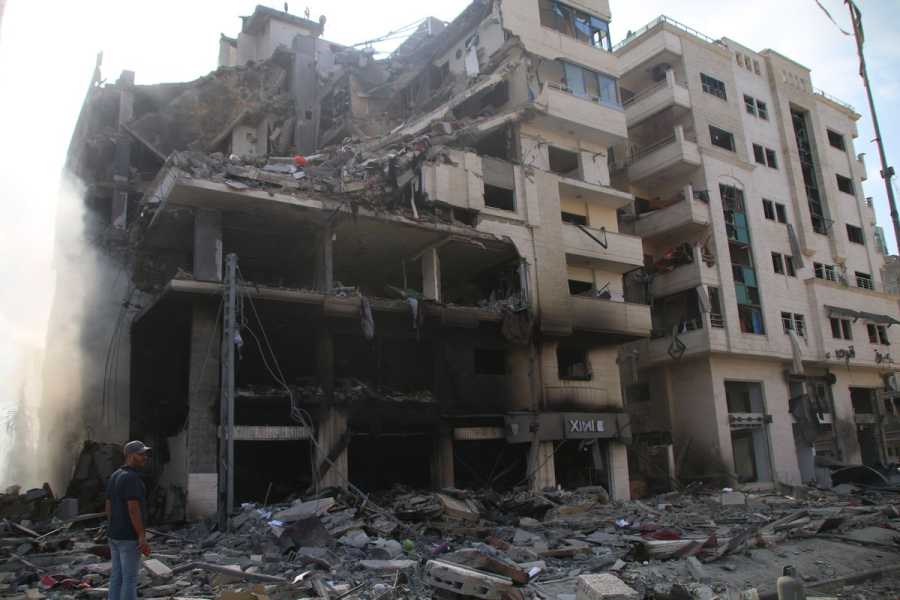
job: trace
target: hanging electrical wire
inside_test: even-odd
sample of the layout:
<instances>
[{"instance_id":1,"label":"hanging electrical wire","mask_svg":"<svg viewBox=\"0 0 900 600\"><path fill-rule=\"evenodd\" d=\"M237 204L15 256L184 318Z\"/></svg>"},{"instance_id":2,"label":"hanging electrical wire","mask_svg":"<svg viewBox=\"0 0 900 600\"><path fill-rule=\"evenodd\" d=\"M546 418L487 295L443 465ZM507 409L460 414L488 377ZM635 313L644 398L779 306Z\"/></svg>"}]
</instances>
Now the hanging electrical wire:
<instances>
[{"instance_id":1,"label":"hanging electrical wire","mask_svg":"<svg viewBox=\"0 0 900 600\"><path fill-rule=\"evenodd\" d=\"M258 338L245 319L239 324L240 330L247 330L255 340L260 351L264 366L274 381L284 388L290 400L291 407L290 411L291 417L303 426L309 433L309 439L315 450L315 456L319 457L333 469L349 491L358 497L361 502L361 509L369 506L373 511L381 513L392 520L396 521L396 517L390 512L372 502L367 495L338 470L333 460L329 458L328 452L323 450L316 437L311 417L308 412L297 405L293 391L290 387L282 370L276 354L269 339L252 295L245 290L252 285L246 281L238 267L237 272L237 281L238 293L242 301L246 299L258 326L260 335L265 345L265 352ZM313 462L312 469L315 488L318 496L318 487L317 466ZM267 351L271 364L264 356Z\"/></svg>"},{"instance_id":2,"label":"hanging electrical wire","mask_svg":"<svg viewBox=\"0 0 900 600\"><path fill-rule=\"evenodd\" d=\"M814 0L817 5L832 22L837 28L840 32L847 36L851 36L852 34L841 27L831 14L825 7L820 0Z\"/></svg>"}]
</instances>

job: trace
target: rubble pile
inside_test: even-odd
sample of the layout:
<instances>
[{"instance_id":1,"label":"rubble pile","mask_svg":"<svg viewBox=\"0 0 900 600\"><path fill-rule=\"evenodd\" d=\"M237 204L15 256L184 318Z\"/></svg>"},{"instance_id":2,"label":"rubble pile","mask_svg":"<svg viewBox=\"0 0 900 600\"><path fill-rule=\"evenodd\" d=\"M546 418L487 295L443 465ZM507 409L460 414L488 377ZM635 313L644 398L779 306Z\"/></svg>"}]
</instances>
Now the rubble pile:
<instances>
[{"instance_id":1,"label":"rubble pile","mask_svg":"<svg viewBox=\"0 0 900 600\"><path fill-rule=\"evenodd\" d=\"M599 597L668 598L766 598L783 566L790 563L810 588L830 583L857 591L857 597L898 588L891 577L881 582L855 581L853 576L898 567L900 515L896 493L844 488L844 495L817 490L795 490L796 495L694 489L662 495L646 501L610 502L605 490L598 486L569 491L550 490L539 494L518 490L506 494L449 489L436 493L399 488L368 497L333 488L289 503L269 506L245 504L232 516L230 531L220 531L211 520L186 525L149 528L151 551L140 576L140 594L146 598L217 598L225 600L260 600L311 597L341 599L445 597L570 599ZM60 518L47 511L63 505L44 489L23 492L13 487L0 500L3 521L0 540L0 575L5 597L38 598L104 597L110 565L102 512ZM596 595L605 589L619 590L617 596Z\"/></svg>"}]
</instances>

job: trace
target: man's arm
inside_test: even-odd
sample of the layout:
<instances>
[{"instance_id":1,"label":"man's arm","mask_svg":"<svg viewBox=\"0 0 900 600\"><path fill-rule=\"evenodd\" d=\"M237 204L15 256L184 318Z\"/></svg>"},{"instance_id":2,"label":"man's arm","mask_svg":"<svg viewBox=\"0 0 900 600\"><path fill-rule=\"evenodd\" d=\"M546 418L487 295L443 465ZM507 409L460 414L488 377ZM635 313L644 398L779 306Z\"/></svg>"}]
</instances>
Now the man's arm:
<instances>
[{"instance_id":1,"label":"man's arm","mask_svg":"<svg viewBox=\"0 0 900 600\"><path fill-rule=\"evenodd\" d=\"M130 521L138 539L138 544L141 551L146 554L149 553L149 547L146 541L145 532L142 520L141 509L139 500L133 499L127 500L127 505Z\"/></svg>"},{"instance_id":2,"label":"man's arm","mask_svg":"<svg viewBox=\"0 0 900 600\"><path fill-rule=\"evenodd\" d=\"M107 498L105 502L105 512L107 521L111 520L111 503L109 499Z\"/></svg>"}]
</instances>

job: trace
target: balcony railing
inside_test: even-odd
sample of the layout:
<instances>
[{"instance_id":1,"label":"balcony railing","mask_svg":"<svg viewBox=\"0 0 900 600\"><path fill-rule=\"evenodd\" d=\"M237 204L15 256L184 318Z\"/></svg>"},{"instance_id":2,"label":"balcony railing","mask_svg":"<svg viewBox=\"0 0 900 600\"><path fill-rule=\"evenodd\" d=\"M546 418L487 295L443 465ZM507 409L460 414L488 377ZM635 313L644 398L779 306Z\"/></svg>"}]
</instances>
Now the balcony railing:
<instances>
[{"instance_id":1,"label":"balcony railing","mask_svg":"<svg viewBox=\"0 0 900 600\"><path fill-rule=\"evenodd\" d=\"M813 93L816 95L821 96L832 102L841 106L845 108L854 113L857 112L854 107L850 104L831 95L820 89L813 88Z\"/></svg>"},{"instance_id":2,"label":"balcony railing","mask_svg":"<svg viewBox=\"0 0 900 600\"><path fill-rule=\"evenodd\" d=\"M598 96L583 95L577 94L570 88L566 85L560 82L550 81L546 81L546 85L551 88L584 100L588 100L603 106L619 109L623 108L621 103L617 101L613 102L604 101Z\"/></svg>"},{"instance_id":3,"label":"balcony railing","mask_svg":"<svg viewBox=\"0 0 900 600\"><path fill-rule=\"evenodd\" d=\"M621 41L612 48L613 52L617 51L623 48L631 42L658 25L662 23L667 23L678 29L709 43L718 44L718 41L692 28L664 15L661 15L639 29L631 35Z\"/></svg>"},{"instance_id":4,"label":"balcony railing","mask_svg":"<svg viewBox=\"0 0 900 600\"><path fill-rule=\"evenodd\" d=\"M664 80L650 87L644 89L635 94L633 94L623 101L623 106L627 107L649 96L658 91L666 88L670 86L670 83L666 80ZM687 88L687 83L675 80L671 85L679 86L683 88Z\"/></svg>"}]
</instances>

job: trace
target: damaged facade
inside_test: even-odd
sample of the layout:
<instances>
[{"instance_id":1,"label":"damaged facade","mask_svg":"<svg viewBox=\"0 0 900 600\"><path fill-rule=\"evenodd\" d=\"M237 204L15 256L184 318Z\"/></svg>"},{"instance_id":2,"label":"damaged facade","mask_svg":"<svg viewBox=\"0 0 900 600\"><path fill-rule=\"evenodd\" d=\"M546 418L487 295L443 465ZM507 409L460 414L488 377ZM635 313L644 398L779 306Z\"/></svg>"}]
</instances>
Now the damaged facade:
<instances>
[{"instance_id":1,"label":"damaged facade","mask_svg":"<svg viewBox=\"0 0 900 600\"><path fill-rule=\"evenodd\" d=\"M90 185L87 200L99 236L128 275L98 295L90 319L109 320L111 307L121 311L124 362L116 352L115 387L103 385L104 410L123 416L106 430L109 439L141 438L156 448L156 484L169 490L169 515L209 515L223 492L221 380L234 376L234 501L274 499L302 490L335 485L377 489L399 483L435 487L603 486L618 500L630 496L626 446L633 430L624 407L617 361L620 345L650 335L652 314L641 290L624 285L645 262L641 238L620 230L617 212L632 206L633 195L611 185L608 149L627 143L627 124L617 84L621 60L611 49L607 0L577 2L477 0L449 25L430 18L386 60L323 40L325 19L315 22L261 6L245 20L238 38L220 38L220 69L194 82L141 87L127 71L115 84L101 85L98 71L73 141L69 168ZM228 274L236 262L237 336L221 343Z\"/></svg>"},{"instance_id":2,"label":"damaged facade","mask_svg":"<svg viewBox=\"0 0 900 600\"><path fill-rule=\"evenodd\" d=\"M623 377L636 440L633 479L665 487L669 476L747 483L831 484L823 465L845 463L884 466L896 463L900 445L893 341L897 338L898 298L883 287L882 270L885 262L871 199L863 197L862 182L867 176L863 155L853 152L859 116L853 108L813 88L809 70L771 50L755 52L729 39L713 40L663 16L616 46L630 141L614 149L613 181L636 196L626 229L642 237L647 264L640 278L654 306L652 338L628 345L623 353ZM674 452L660 450L671 432Z\"/></svg>"}]
</instances>

